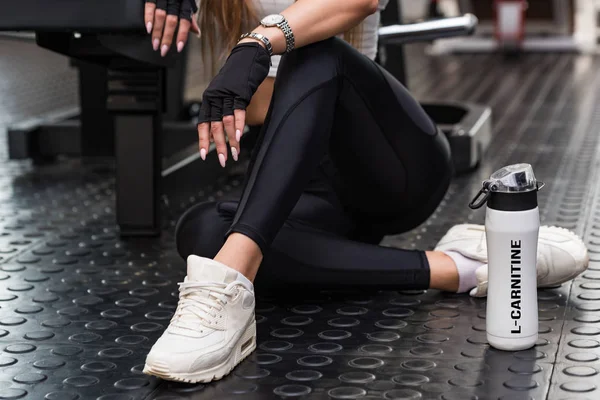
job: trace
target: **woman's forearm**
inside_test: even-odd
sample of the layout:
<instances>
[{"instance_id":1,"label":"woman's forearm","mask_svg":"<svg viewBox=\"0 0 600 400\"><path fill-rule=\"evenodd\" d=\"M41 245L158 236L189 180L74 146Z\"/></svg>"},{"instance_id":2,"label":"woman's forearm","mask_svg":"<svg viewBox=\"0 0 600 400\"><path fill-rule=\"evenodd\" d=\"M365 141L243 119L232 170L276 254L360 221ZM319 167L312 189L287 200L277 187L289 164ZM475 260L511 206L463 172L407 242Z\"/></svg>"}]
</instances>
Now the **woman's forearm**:
<instances>
[{"instance_id":1,"label":"woman's forearm","mask_svg":"<svg viewBox=\"0 0 600 400\"><path fill-rule=\"evenodd\" d=\"M378 0L299 0L285 10L281 14L285 16L294 34L295 40L295 47L300 47L332 37L347 31L359 23L365 18L377 11ZM284 53L286 46L285 38L281 30L276 27L267 28L260 26L252 31L262 34L268 38L272 45L275 55Z\"/></svg>"}]
</instances>

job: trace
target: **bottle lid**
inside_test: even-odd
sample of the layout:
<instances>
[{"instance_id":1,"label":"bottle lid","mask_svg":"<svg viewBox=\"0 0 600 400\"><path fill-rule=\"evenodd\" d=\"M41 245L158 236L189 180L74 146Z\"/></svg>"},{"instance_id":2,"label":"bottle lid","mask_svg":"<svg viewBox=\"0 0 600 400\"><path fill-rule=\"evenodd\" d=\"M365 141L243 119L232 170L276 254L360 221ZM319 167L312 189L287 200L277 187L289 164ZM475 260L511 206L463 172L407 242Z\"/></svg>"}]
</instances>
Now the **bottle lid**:
<instances>
[{"instance_id":1,"label":"bottle lid","mask_svg":"<svg viewBox=\"0 0 600 400\"><path fill-rule=\"evenodd\" d=\"M516 192L526 192L538 190L538 183L534 175L533 169L530 164L523 163L517 164L506 166L493 173L488 181L488 186L492 192L499 192L503 193Z\"/></svg>"},{"instance_id":2,"label":"bottle lid","mask_svg":"<svg viewBox=\"0 0 600 400\"><path fill-rule=\"evenodd\" d=\"M469 203L469 207L473 209L479 208L486 203L491 193L525 193L540 190L544 185L544 183L536 180L531 164L521 163L503 167L492 174L488 180L484 181L482 187L473 200Z\"/></svg>"}]
</instances>

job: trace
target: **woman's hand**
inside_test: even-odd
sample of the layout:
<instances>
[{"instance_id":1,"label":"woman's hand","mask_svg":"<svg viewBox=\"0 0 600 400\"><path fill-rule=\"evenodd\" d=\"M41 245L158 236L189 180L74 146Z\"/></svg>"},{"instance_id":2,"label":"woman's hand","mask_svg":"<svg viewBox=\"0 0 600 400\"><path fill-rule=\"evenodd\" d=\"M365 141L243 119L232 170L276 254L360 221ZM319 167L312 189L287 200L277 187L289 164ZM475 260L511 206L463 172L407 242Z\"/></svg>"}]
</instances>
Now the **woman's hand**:
<instances>
[{"instance_id":1,"label":"woman's hand","mask_svg":"<svg viewBox=\"0 0 600 400\"><path fill-rule=\"evenodd\" d=\"M196 20L193 15L197 10L195 0L146 0L144 17L147 31L152 34L152 44L155 51L161 48L161 56L165 56L170 49L178 24L179 26L176 42L178 52L181 52L187 41L190 30L199 35L199 29Z\"/></svg>"},{"instance_id":2,"label":"woman's hand","mask_svg":"<svg viewBox=\"0 0 600 400\"><path fill-rule=\"evenodd\" d=\"M215 142L221 167L225 167L228 152L225 137L227 135L233 158L237 161L239 150L239 141L245 125L245 111L259 85L264 81L268 74L270 66L270 56L266 49L256 41L255 42L241 43L234 47L226 62L204 92L198 128L200 155L204 161L208 152L211 138Z\"/></svg>"}]
</instances>

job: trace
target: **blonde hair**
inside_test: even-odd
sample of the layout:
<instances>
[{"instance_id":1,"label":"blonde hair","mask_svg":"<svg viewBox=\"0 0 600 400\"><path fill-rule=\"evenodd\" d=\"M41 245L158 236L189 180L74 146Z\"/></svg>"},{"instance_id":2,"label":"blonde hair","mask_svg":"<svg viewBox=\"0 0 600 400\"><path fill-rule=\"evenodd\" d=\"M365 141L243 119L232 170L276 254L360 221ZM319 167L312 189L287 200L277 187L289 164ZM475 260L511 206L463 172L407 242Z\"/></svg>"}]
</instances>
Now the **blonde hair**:
<instances>
[{"instance_id":1,"label":"blonde hair","mask_svg":"<svg viewBox=\"0 0 600 400\"><path fill-rule=\"evenodd\" d=\"M208 66L213 76L216 71L218 65L237 43L240 35L253 29L260 23L253 0L200 0L198 22L201 34L201 41L203 60L213 62ZM343 39L356 48L361 42L363 24L361 23L343 34Z\"/></svg>"}]
</instances>

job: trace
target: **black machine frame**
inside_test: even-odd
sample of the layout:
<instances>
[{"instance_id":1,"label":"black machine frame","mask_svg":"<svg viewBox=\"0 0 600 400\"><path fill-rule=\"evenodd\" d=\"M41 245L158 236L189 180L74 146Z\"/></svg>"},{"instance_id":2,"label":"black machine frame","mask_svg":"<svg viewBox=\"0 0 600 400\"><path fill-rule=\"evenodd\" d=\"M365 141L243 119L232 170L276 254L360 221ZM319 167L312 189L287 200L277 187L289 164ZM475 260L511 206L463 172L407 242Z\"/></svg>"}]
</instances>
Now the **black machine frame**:
<instances>
[{"instance_id":1,"label":"black machine frame","mask_svg":"<svg viewBox=\"0 0 600 400\"><path fill-rule=\"evenodd\" d=\"M116 208L117 222L122 236L157 236L162 231L160 205L165 169L171 169L168 160L187 146L196 143L195 124L191 118L183 119L186 111L182 96L186 72L186 52L161 64L124 57L119 44L120 36L78 37L62 32L36 32L36 41L39 46L70 56L72 65L78 68L80 109L65 110L14 124L7 129L9 159L32 159L36 162L48 162L60 155L80 157L84 160L114 156L116 176Z\"/></svg>"}]
</instances>

